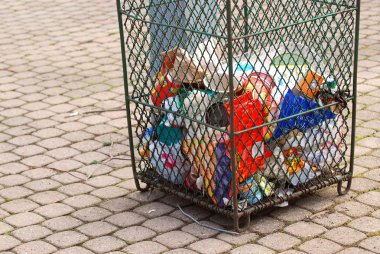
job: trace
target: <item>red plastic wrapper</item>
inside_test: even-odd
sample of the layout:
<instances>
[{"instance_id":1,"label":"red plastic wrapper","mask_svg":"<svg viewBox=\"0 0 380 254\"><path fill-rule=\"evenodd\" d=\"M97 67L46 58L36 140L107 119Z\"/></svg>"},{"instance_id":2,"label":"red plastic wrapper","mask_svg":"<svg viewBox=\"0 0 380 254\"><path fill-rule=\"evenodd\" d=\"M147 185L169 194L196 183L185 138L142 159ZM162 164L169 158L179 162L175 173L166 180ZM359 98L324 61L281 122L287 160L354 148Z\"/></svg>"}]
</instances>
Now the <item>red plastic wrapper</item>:
<instances>
[{"instance_id":1,"label":"red plastic wrapper","mask_svg":"<svg viewBox=\"0 0 380 254\"><path fill-rule=\"evenodd\" d=\"M271 152L266 147L264 141L264 137L267 132L267 127L261 127L240 134L236 134L234 144L235 144L236 154L235 156L238 170L237 181L241 182L251 177L258 169L263 170L265 165L265 159L271 157ZM236 98L233 103L234 115L233 119L235 132L237 132L245 130L264 124L267 113L263 109L262 104L259 99L253 99L251 90L246 93ZM229 117L231 110L231 106L229 102L226 102L226 107Z\"/></svg>"}]
</instances>

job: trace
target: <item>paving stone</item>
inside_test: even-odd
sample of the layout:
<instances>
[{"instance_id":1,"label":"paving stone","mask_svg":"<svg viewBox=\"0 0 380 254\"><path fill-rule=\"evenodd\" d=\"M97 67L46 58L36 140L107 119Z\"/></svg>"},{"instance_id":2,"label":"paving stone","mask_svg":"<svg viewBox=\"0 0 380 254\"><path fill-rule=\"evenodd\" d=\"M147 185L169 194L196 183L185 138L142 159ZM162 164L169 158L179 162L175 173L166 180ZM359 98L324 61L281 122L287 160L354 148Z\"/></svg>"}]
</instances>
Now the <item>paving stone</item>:
<instances>
[{"instance_id":1,"label":"paving stone","mask_svg":"<svg viewBox=\"0 0 380 254\"><path fill-rule=\"evenodd\" d=\"M138 213L146 217L151 218L158 217L169 213L174 210L174 208L170 206L166 205L162 203L156 202L151 202L153 203L149 203L142 206L140 206L135 209L134 208L134 212Z\"/></svg>"},{"instance_id":2,"label":"paving stone","mask_svg":"<svg viewBox=\"0 0 380 254\"><path fill-rule=\"evenodd\" d=\"M324 227L319 225L311 222L307 222L302 221L295 223L288 226L284 228L284 232L285 231L297 237L306 238L314 237L319 235L327 231L328 230Z\"/></svg>"},{"instance_id":3,"label":"paving stone","mask_svg":"<svg viewBox=\"0 0 380 254\"><path fill-rule=\"evenodd\" d=\"M156 254L161 253L169 249L166 248L166 247L158 243L150 241L143 241L131 245L127 247L124 249L122 250L130 254Z\"/></svg>"},{"instance_id":4,"label":"paving stone","mask_svg":"<svg viewBox=\"0 0 380 254\"><path fill-rule=\"evenodd\" d=\"M161 233L173 230L178 228L184 225L185 224L181 221L172 217L166 216L163 216L148 220L141 225L148 228L149 228L157 232Z\"/></svg>"},{"instance_id":5,"label":"paving stone","mask_svg":"<svg viewBox=\"0 0 380 254\"><path fill-rule=\"evenodd\" d=\"M0 219L2 219L10 215L9 213L1 209L0 210Z\"/></svg>"},{"instance_id":6,"label":"paving stone","mask_svg":"<svg viewBox=\"0 0 380 254\"><path fill-rule=\"evenodd\" d=\"M83 166L83 164L75 160L69 159L63 159L65 160L56 161L48 165L49 168L55 169L59 171L65 171L65 172L73 170Z\"/></svg>"},{"instance_id":7,"label":"paving stone","mask_svg":"<svg viewBox=\"0 0 380 254\"><path fill-rule=\"evenodd\" d=\"M20 244L21 242L15 238L11 236L7 235L0 235L0 251L4 251L9 250Z\"/></svg>"},{"instance_id":8,"label":"paving stone","mask_svg":"<svg viewBox=\"0 0 380 254\"><path fill-rule=\"evenodd\" d=\"M299 249L306 252L306 253L315 254L330 254L335 253L342 249L343 248L339 245L335 243L328 240L319 238L315 238L306 242L299 246Z\"/></svg>"},{"instance_id":9,"label":"paving stone","mask_svg":"<svg viewBox=\"0 0 380 254\"><path fill-rule=\"evenodd\" d=\"M70 146L73 148L80 151L85 152L93 151L103 146L103 144L97 141L91 140L87 140L83 141L76 143Z\"/></svg>"},{"instance_id":10,"label":"paving stone","mask_svg":"<svg viewBox=\"0 0 380 254\"><path fill-rule=\"evenodd\" d=\"M289 207L277 209L273 212L272 211L271 215L281 220L289 222L294 222L302 220L306 218L312 214L312 213L304 209L293 206L289 206Z\"/></svg>"},{"instance_id":11,"label":"paving stone","mask_svg":"<svg viewBox=\"0 0 380 254\"><path fill-rule=\"evenodd\" d=\"M87 193L93 190L94 190L94 188L86 184L80 183L72 183L74 184L65 185L59 188L58 191L59 191L66 194L70 196L74 196Z\"/></svg>"},{"instance_id":12,"label":"paving stone","mask_svg":"<svg viewBox=\"0 0 380 254\"><path fill-rule=\"evenodd\" d=\"M373 211L373 208L370 207L361 203L354 201L348 201L335 206L335 210L339 212L343 213L351 217L359 217L367 215Z\"/></svg>"},{"instance_id":13,"label":"paving stone","mask_svg":"<svg viewBox=\"0 0 380 254\"><path fill-rule=\"evenodd\" d=\"M343 245L352 245L361 240L367 237L366 236L366 235L356 230L350 228L344 227L339 227L331 230L324 234L324 237L328 239Z\"/></svg>"},{"instance_id":14,"label":"paving stone","mask_svg":"<svg viewBox=\"0 0 380 254\"><path fill-rule=\"evenodd\" d=\"M28 198L42 205L44 205L58 202L66 198L67 198L67 196L59 192L55 191L47 191L43 192L40 192L33 195Z\"/></svg>"},{"instance_id":15,"label":"paving stone","mask_svg":"<svg viewBox=\"0 0 380 254\"><path fill-rule=\"evenodd\" d=\"M195 223L194 223L184 226L181 230L183 231L191 234L197 237L202 239L207 238L213 237L219 233L220 232L209 228L203 227ZM215 223L208 221L200 221L202 224L213 227L219 229L223 229L221 226Z\"/></svg>"},{"instance_id":16,"label":"paving stone","mask_svg":"<svg viewBox=\"0 0 380 254\"><path fill-rule=\"evenodd\" d=\"M365 178L353 178L351 189L358 192L366 192L372 190L377 189L380 187L380 183L375 181L370 180Z\"/></svg>"},{"instance_id":17,"label":"paving stone","mask_svg":"<svg viewBox=\"0 0 380 254\"><path fill-rule=\"evenodd\" d=\"M17 254L49 254L54 252L58 249L57 248L50 244L42 241L33 241L31 242L25 243L16 247L14 250Z\"/></svg>"},{"instance_id":18,"label":"paving stone","mask_svg":"<svg viewBox=\"0 0 380 254\"><path fill-rule=\"evenodd\" d=\"M239 235L233 235L225 233L222 233L218 235L217 236L218 239L226 242L232 245L241 245L246 244L255 240L259 237L259 235L254 233L242 233Z\"/></svg>"},{"instance_id":19,"label":"paving stone","mask_svg":"<svg viewBox=\"0 0 380 254\"><path fill-rule=\"evenodd\" d=\"M2 153L10 151L14 149L15 147L16 149L16 146L3 142L4 143L0 143L0 153Z\"/></svg>"},{"instance_id":20,"label":"paving stone","mask_svg":"<svg viewBox=\"0 0 380 254\"><path fill-rule=\"evenodd\" d=\"M303 198L295 203L297 204L296 205L307 210L314 212L319 212L326 209L334 204L334 202L330 200L316 195L313 195Z\"/></svg>"},{"instance_id":21,"label":"paving stone","mask_svg":"<svg viewBox=\"0 0 380 254\"><path fill-rule=\"evenodd\" d=\"M380 138L374 137L367 137L363 139L358 141L358 145L364 146L372 149L376 149L376 148L380 147Z\"/></svg>"},{"instance_id":22,"label":"paving stone","mask_svg":"<svg viewBox=\"0 0 380 254\"><path fill-rule=\"evenodd\" d=\"M84 242L89 239L86 236L75 231L62 231L64 232L59 232L51 235L46 238L47 239L45 240L59 248L65 248L70 247L74 245L77 245Z\"/></svg>"},{"instance_id":23,"label":"paving stone","mask_svg":"<svg viewBox=\"0 0 380 254\"><path fill-rule=\"evenodd\" d=\"M166 254L196 254L196 252L194 252L194 251L182 248L177 248L179 249L171 250L163 253Z\"/></svg>"},{"instance_id":24,"label":"paving stone","mask_svg":"<svg viewBox=\"0 0 380 254\"><path fill-rule=\"evenodd\" d=\"M369 205L377 207L380 207L380 191L371 191L360 195L356 198L358 201L363 203Z\"/></svg>"},{"instance_id":25,"label":"paving stone","mask_svg":"<svg viewBox=\"0 0 380 254\"><path fill-rule=\"evenodd\" d=\"M347 248L337 253L338 254L373 254L373 252L371 252L355 247L350 247L352 248Z\"/></svg>"},{"instance_id":26,"label":"paving stone","mask_svg":"<svg viewBox=\"0 0 380 254\"><path fill-rule=\"evenodd\" d=\"M79 176L75 176L75 172L69 173L64 172L64 173L57 174L51 177L51 179L55 180L63 184L68 184L78 182L84 179L79 178Z\"/></svg>"},{"instance_id":27,"label":"paving stone","mask_svg":"<svg viewBox=\"0 0 380 254\"><path fill-rule=\"evenodd\" d=\"M380 182L380 168L376 169L374 169L369 171L365 173L364 174L364 175L366 178Z\"/></svg>"},{"instance_id":28,"label":"paving stone","mask_svg":"<svg viewBox=\"0 0 380 254\"><path fill-rule=\"evenodd\" d=\"M43 216L48 218L52 218L62 216L73 212L74 210L73 208L67 205L60 203L52 203L54 204L49 204L38 208L33 211Z\"/></svg>"},{"instance_id":29,"label":"paving stone","mask_svg":"<svg viewBox=\"0 0 380 254\"><path fill-rule=\"evenodd\" d=\"M232 247L231 245L218 239L208 238L209 239L204 239L189 245L189 248L203 254L209 254L213 253L215 254L220 253L224 253L230 250Z\"/></svg>"},{"instance_id":30,"label":"paving stone","mask_svg":"<svg viewBox=\"0 0 380 254\"><path fill-rule=\"evenodd\" d=\"M52 232L52 231L47 228L44 227L39 225L34 225L30 226L17 229L12 232L12 235L24 242L28 242L41 239L53 233Z\"/></svg>"},{"instance_id":31,"label":"paving stone","mask_svg":"<svg viewBox=\"0 0 380 254\"><path fill-rule=\"evenodd\" d=\"M29 181L30 181L30 179L22 175L8 175L0 178L0 184L6 186L10 187L12 186L21 185Z\"/></svg>"},{"instance_id":32,"label":"paving stone","mask_svg":"<svg viewBox=\"0 0 380 254\"><path fill-rule=\"evenodd\" d=\"M272 233L284 227L285 224L283 222L273 218L266 216L262 217L258 217L251 221L250 231L259 233L263 234L267 234Z\"/></svg>"},{"instance_id":33,"label":"paving stone","mask_svg":"<svg viewBox=\"0 0 380 254\"><path fill-rule=\"evenodd\" d=\"M42 167L48 164L53 162L54 160L54 159L48 156L44 155L34 155L36 156L29 157L22 160L20 161L24 164L28 166L38 168L38 167Z\"/></svg>"},{"instance_id":34,"label":"paving stone","mask_svg":"<svg viewBox=\"0 0 380 254\"><path fill-rule=\"evenodd\" d=\"M34 136L30 135L22 135L24 136L19 136L14 138L10 140L8 140L8 142L17 146L24 146L29 145L36 142L40 140L40 139Z\"/></svg>"},{"instance_id":35,"label":"paving stone","mask_svg":"<svg viewBox=\"0 0 380 254\"><path fill-rule=\"evenodd\" d=\"M373 252L376 253L380 253L380 236L375 236L368 238L362 241L359 245L361 247L368 250Z\"/></svg>"},{"instance_id":36,"label":"paving stone","mask_svg":"<svg viewBox=\"0 0 380 254\"><path fill-rule=\"evenodd\" d=\"M14 228L11 226L5 223L0 221L0 235L2 235L8 232L13 230Z\"/></svg>"},{"instance_id":37,"label":"paving stone","mask_svg":"<svg viewBox=\"0 0 380 254\"><path fill-rule=\"evenodd\" d=\"M37 214L30 212L22 212L24 213L19 213L8 217L4 219L5 222L14 226L18 227L22 227L31 225L39 223L45 220L44 219L44 218Z\"/></svg>"},{"instance_id":38,"label":"paving stone","mask_svg":"<svg viewBox=\"0 0 380 254\"><path fill-rule=\"evenodd\" d=\"M98 188L105 187L110 185L114 185L120 182L120 179L111 176L105 175L100 175L102 176L97 176L89 179L89 180L86 181L86 183L96 188Z\"/></svg>"},{"instance_id":39,"label":"paving stone","mask_svg":"<svg viewBox=\"0 0 380 254\"><path fill-rule=\"evenodd\" d=\"M54 137L59 136L65 132L61 130L56 128L46 128L33 132L33 136L36 136L43 139L46 139Z\"/></svg>"},{"instance_id":40,"label":"paving stone","mask_svg":"<svg viewBox=\"0 0 380 254\"><path fill-rule=\"evenodd\" d=\"M146 220L146 218L136 213L130 212L122 212L124 213L119 213L111 216L106 219L106 221L120 227L126 227L139 224Z\"/></svg>"},{"instance_id":41,"label":"paving stone","mask_svg":"<svg viewBox=\"0 0 380 254\"><path fill-rule=\"evenodd\" d=\"M87 207L92 206L102 201L98 198L91 195L83 194L81 195L77 195L66 199L62 201L62 202L75 208L83 208ZM106 207L105 207L101 206L106 209L111 210Z\"/></svg>"},{"instance_id":42,"label":"paving stone","mask_svg":"<svg viewBox=\"0 0 380 254\"><path fill-rule=\"evenodd\" d=\"M12 162L14 163L11 163L0 165L0 173L2 173L6 175L11 174L18 174L24 171L28 170L28 167L22 164L16 162Z\"/></svg>"},{"instance_id":43,"label":"paving stone","mask_svg":"<svg viewBox=\"0 0 380 254\"><path fill-rule=\"evenodd\" d=\"M58 160L66 159L74 156L80 153L75 149L67 147L59 147L61 148L54 149L47 152L46 155L47 155Z\"/></svg>"},{"instance_id":44,"label":"paving stone","mask_svg":"<svg viewBox=\"0 0 380 254\"><path fill-rule=\"evenodd\" d=\"M132 209L133 208L139 205L139 203L138 202L128 198L122 198L111 199L101 203L100 206L108 210L115 212L121 212Z\"/></svg>"},{"instance_id":45,"label":"paving stone","mask_svg":"<svg viewBox=\"0 0 380 254\"><path fill-rule=\"evenodd\" d=\"M336 213L321 212L321 213L313 215L311 218L313 222L317 223L327 228L332 228L340 226L344 224L350 220L351 219L347 216L343 214L335 212Z\"/></svg>"},{"instance_id":46,"label":"paving stone","mask_svg":"<svg viewBox=\"0 0 380 254\"><path fill-rule=\"evenodd\" d=\"M86 165L90 164L94 162L101 162L107 159L108 157L108 156L98 152L84 152L86 153L81 153L75 156L74 159Z\"/></svg>"},{"instance_id":47,"label":"paving stone","mask_svg":"<svg viewBox=\"0 0 380 254\"><path fill-rule=\"evenodd\" d=\"M275 233L266 236L257 241L259 242L258 243L275 250L282 251L289 249L296 245L297 245L302 242L298 239L287 234L281 233Z\"/></svg>"},{"instance_id":48,"label":"paving stone","mask_svg":"<svg viewBox=\"0 0 380 254\"><path fill-rule=\"evenodd\" d=\"M276 253L272 250L260 245L254 244L248 244L236 248L231 251L231 254L273 254Z\"/></svg>"},{"instance_id":49,"label":"paving stone","mask_svg":"<svg viewBox=\"0 0 380 254\"><path fill-rule=\"evenodd\" d=\"M130 192L122 188L114 186L109 186L99 189L97 189L91 192L92 195L94 195L103 199L110 199L119 197L124 196Z\"/></svg>"},{"instance_id":50,"label":"paving stone","mask_svg":"<svg viewBox=\"0 0 380 254\"><path fill-rule=\"evenodd\" d=\"M142 203L151 202L152 202L166 195L164 193L160 191L155 190L151 192L141 192L137 191L132 193L128 195L128 197Z\"/></svg>"},{"instance_id":51,"label":"paving stone","mask_svg":"<svg viewBox=\"0 0 380 254\"><path fill-rule=\"evenodd\" d=\"M380 209L376 210L375 212L373 212L371 216L374 217L379 218L380 220Z\"/></svg>"},{"instance_id":52,"label":"paving stone","mask_svg":"<svg viewBox=\"0 0 380 254\"><path fill-rule=\"evenodd\" d=\"M17 199L1 204L0 207L3 209L11 213L20 213L30 211L40 206L36 203L27 199Z\"/></svg>"},{"instance_id":53,"label":"paving stone","mask_svg":"<svg viewBox=\"0 0 380 254\"><path fill-rule=\"evenodd\" d=\"M114 233L114 235L130 244L137 242L140 242L154 237L156 234L155 232L147 228L140 226L131 226L118 231Z\"/></svg>"},{"instance_id":54,"label":"paving stone","mask_svg":"<svg viewBox=\"0 0 380 254\"><path fill-rule=\"evenodd\" d=\"M122 241L121 240L111 236L104 236L102 237L96 238L88 241L83 244L83 246L97 253L102 253L117 250L125 246L126 244Z\"/></svg>"},{"instance_id":55,"label":"paving stone","mask_svg":"<svg viewBox=\"0 0 380 254\"><path fill-rule=\"evenodd\" d=\"M380 159L379 161L378 157L370 156L361 156L355 160L355 164L360 166L372 169L379 168L380 164Z\"/></svg>"},{"instance_id":56,"label":"paving stone","mask_svg":"<svg viewBox=\"0 0 380 254\"><path fill-rule=\"evenodd\" d=\"M22 173L24 175L32 179L37 179L48 178L56 174L55 171L49 168L34 168L36 169L31 169Z\"/></svg>"},{"instance_id":57,"label":"paving stone","mask_svg":"<svg viewBox=\"0 0 380 254\"><path fill-rule=\"evenodd\" d=\"M77 171L82 173L88 176L92 176L93 177L106 174L112 171L113 169L110 167L106 165L102 164L92 164L94 165L89 165L79 168Z\"/></svg>"},{"instance_id":58,"label":"paving stone","mask_svg":"<svg viewBox=\"0 0 380 254\"><path fill-rule=\"evenodd\" d=\"M117 230L118 228L108 223L103 221L98 221L100 222L94 222L86 224L83 225L77 228L77 230L86 235L90 237L96 237L109 234Z\"/></svg>"},{"instance_id":59,"label":"paving stone","mask_svg":"<svg viewBox=\"0 0 380 254\"><path fill-rule=\"evenodd\" d=\"M83 221L89 222L96 221L103 219L107 217L112 214L107 210L102 208L96 207L89 207L76 211L71 215Z\"/></svg>"},{"instance_id":60,"label":"paving stone","mask_svg":"<svg viewBox=\"0 0 380 254\"><path fill-rule=\"evenodd\" d=\"M30 182L26 183L24 186L34 191L45 191L58 188L58 187L62 185L56 181L49 179L39 179L41 180L37 180Z\"/></svg>"},{"instance_id":61,"label":"paving stone","mask_svg":"<svg viewBox=\"0 0 380 254\"><path fill-rule=\"evenodd\" d=\"M207 218L211 215L211 212L206 209L201 208L197 206L193 205L193 206L182 207L183 211L190 215L194 218L198 220L203 220ZM170 214L171 216L181 220L189 223L193 222L192 220L185 215L179 210L178 209ZM218 222L213 221L216 223ZM228 219L229 221L231 220L229 219Z\"/></svg>"},{"instance_id":62,"label":"paving stone","mask_svg":"<svg viewBox=\"0 0 380 254\"><path fill-rule=\"evenodd\" d=\"M125 168L113 171L114 172L110 173L111 175L122 179L128 179L133 178L133 173L132 169L128 167L129 168Z\"/></svg>"},{"instance_id":63,"label":"paving stone","mask_svg":"<svg viewBox=\"0 0 380 254\"><path fill-rule=\"evenodd\" d=\"M348 224L351 227L367 233L372 233L380 231L380 219L378 219L370 217L362 217L354 220Z\"/></svg>"},{"instance_id":64,"label":"paving stone","mask_svg":"<svg viewBox=\"0 0 380 254\"><path fill-rule=\"evenodd\" d=\"M35 145L28 145L26 146L22 146L15 149L12 151L18 155L25 157L40 154L46 151L47 150L39 146Z\"/></svg>"},{"instance_id":65,"label":"paving stone","mask_svg":"<svg viewBox=\"0 0 380 254\"><path fill-rule=\"evenodd\" d=\"M181 231L172 231L165 233L158 236L152 240L160 243L166 246L171 249L183 247L190 244L194 242L198 239L192 235Z\"/></svg>"},{"instance_id":66,"label":"paving stone","mask_svg":"<svg viewBox=\"0 0 380 254\"><path fill-rule=\"evenodd\" d=\"M52 230L56 231L60 231L69 230L79 226L84 223L79 220L70 216L63 216L55 218L46 221L41 224L46 227L47 227Z\"/></svg>"},{"instance_id":67,"label":"paving stone","mask_svg":"<svg viewBox=\"0 0 380 254\"><path fill-rule=\"evenodd\" d=\"M20 186L15 186L13 187L5 188L0 190L0 196L4 197L6 199L11 200L25 197L30 195L34 193L30 190L24 187Z\"/></svg>"},{"instance_id":68,"label":"paving stone","mask_svg":"<svg viewBox=\"0 0 380 254\"><path fill-rule=\"evenodd\" d=\"M55 254L92 254L95 252L92 252L82 247L76 246L74 246L69 248L58 250L60 251L55 252Z\"/></svg>"}]
</instances>

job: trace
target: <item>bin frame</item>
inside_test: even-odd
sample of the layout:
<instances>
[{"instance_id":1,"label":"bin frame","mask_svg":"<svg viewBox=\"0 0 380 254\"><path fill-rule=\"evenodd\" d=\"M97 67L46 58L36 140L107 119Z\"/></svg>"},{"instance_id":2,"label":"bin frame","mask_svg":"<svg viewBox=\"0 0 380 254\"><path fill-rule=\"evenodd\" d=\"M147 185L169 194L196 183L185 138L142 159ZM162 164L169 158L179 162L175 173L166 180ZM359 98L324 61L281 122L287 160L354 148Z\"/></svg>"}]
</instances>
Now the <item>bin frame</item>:
<instances>
[{"instance_id":1,"label":"bin frame","mask_svg":"<svg viewBox=\"0 0 380 254\"><path fill-rule=\"evenodd\" d=\"M132 117L130 103L134 103L141 104L141 102L131 97L128 85L127 67L124 30L123 23L123 16L127 16L127 13L122 9L121 0L116 0L121 49L122 62L126 107L130 151L133 174L137 190L145 192L154 188L160 189L166 192L174 194L180 197L191 201L198 205L221 214L231 217L234 222L234 229L238 232L243 232L249 227L250 223L251 214L255 214L265 209L272 207L285 201L289 201L310 193L313 193L330 185L337 184L337 191L339 195L344 195L348 193L351 187L354 164L355 140L357 100L357 82L358 62L359 40L360 12L360 0L355 0L356 4L351 9L355 14L354 50L353 57L352 86L352 96L346 99L352 103L352 109L351 113L352 119L351 125L349 169L346 173L340 176L336 176L326 180L317 185L314 185L306 189L300 190L293 193L289 196L285 196L280 198L277 197L263 204L259 204L239 212L236 192L237 188L236 181L232 181L233 201L233 210L229 211L219 207L193 196L153 181L145 175L139 174L137 170L133 138L133 130L131 118ZM228 74L232 78L234 71L232 66L233 54L232 46L234 39L231 27L231 22L227 22L227 40ZM230 140L234 143L236 132L234 131L233 120L234 112L231 108L230 121L231 125L230 132ZM226 5L227 19L231 20L232 11L231 6L231 0L226 0ZM229 98L232 102L234 97L233 79L229 78ZM233 179L235 179L237 169L235 161L235 156L231 156L231 160ZM334 105L334 103L300 113L299 115L305 114ZM244 30L247 39L249 38L248 29L245 24ZM247 10L244 6L244 21L246 18ZM140 181L145 182L147 187L140 186ZM231 154L234 154L235 146L231 146ZM310 0L317 2L327 2L323 0ZM342 186L345 181L347 186ZM245 48L247 45L247 41L245 41ZM287 119L280 119L282 121Z\"/></svg>"}]
</instances>

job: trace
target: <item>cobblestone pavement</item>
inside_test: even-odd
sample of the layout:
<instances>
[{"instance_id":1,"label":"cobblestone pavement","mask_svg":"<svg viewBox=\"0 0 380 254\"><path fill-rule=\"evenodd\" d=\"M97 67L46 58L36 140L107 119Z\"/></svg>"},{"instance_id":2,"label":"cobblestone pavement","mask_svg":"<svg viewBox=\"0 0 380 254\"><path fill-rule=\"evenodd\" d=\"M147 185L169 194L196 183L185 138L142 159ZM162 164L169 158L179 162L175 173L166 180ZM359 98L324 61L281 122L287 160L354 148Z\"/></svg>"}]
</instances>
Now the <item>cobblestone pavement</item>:
<instances>
[{"instance_id":1,"label":"cobblestone pavement","mask_svg":"<svg viewBox=\"0 0 380 254\"><path fill-rule=\"evenodd\" d=\"M96 109L122 108L124 102L117 19L114 1L54 0L28 0L24 1L2 0L0 7L0 233L0 253L34 253L38 254L59 253L158 253L162 252L177 253L281 253L380 253L380 91L380 28L379 24L380 0L363 0L361 40L357 156L353 186L349 195L338 197L335 186L322 191L287 208L275 210L267 215L254 219L248 232L235 237L199 227L181 215L173 205L178 202L197 218L210 224L224 225L227 220L183 201L156 191L149 198L135 190L129 161L111 160L106 166L95 163L109 158L111 140L113 155L129 153L125 112L112 112L74 115L73 110L81 113Z\"/></svg>"}]
</instances>

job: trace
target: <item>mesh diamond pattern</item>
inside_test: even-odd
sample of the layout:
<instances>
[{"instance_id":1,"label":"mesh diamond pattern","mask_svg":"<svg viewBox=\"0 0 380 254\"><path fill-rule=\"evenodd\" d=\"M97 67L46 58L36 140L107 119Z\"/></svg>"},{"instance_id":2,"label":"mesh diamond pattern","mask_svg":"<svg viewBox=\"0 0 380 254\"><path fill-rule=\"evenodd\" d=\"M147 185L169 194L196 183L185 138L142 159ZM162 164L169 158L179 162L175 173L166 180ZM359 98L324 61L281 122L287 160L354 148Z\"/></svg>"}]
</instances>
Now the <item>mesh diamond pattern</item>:
<instances>
[{"instance_id":1,"label":"mesh diamond pattern","mask_svg":"<svg viewBox=\"0 0 380 254\"><path fill-rule=\"evenodd\" d=\"M125 36L128 98L136 124L132 126L135 136L137 178L149 184L191 199L218 212L231 215L237 208L239 213L251 213L282 202L290 198L296 193L307 193L349 177L347 157L348 120L352 98L356 3L352 0L233 0L229 1L183 0L123 0L122 9Z\"/></svg>"}]
</instances>

